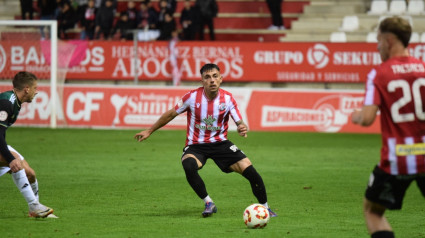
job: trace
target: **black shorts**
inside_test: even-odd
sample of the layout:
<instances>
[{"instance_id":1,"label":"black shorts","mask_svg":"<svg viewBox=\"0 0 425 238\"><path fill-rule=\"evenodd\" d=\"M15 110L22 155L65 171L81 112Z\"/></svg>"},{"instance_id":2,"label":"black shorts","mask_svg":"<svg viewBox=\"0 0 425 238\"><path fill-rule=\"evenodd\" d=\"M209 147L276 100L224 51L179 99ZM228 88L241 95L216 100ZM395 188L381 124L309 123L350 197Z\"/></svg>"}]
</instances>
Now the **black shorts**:
<instances>
[{"instance_id":1,"label":"black shorts","mask_svg":"<svg viewBox=\"0 0 425 238\"><path fill-rule=\"evenodd\" d=\"M425 195L425 174L407 175L394 175L388 174L376 166L373 171L370 177L368 186L365 193L365 197L370 201L380 204L391 210L400 210L402 207L402 203L407 189L414 180L417 184L424 197Z\"/></svg>"},{"instance_id":2,"label":"black shorts","mask_svg":"<svg viewBox=\"0 0 425 238\"><path fill-rule=\"evenodd\" d=\"M214 143L196 144L187 146L183 149L183 153L182 157L187 154L191 154L195 155L198 160L202 163L202 167L207 163L207 159L211 158L223 172L228 173L233 172L229 167L235 163L247 157L246 155L230 141L226 140L227 141L215 142Z\"/></svg>"}]
</instances>

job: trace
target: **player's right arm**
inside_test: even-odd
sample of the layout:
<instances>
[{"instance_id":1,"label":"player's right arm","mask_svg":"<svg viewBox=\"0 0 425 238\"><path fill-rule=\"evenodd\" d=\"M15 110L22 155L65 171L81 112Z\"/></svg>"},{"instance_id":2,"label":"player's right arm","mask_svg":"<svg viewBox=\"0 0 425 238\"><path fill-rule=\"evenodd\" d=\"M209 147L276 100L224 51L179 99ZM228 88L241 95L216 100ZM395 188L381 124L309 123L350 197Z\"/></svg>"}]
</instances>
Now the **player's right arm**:
<instances>
[{"instance_id":1,"label":"player's right arm","mask_svg":"<svg viewBox=\"0 0 425 238\"><path fill-rule=\"evenodd\" d=\"M244 120L238 120L240 121L236 122L237 127L237 131L240 136L247 137L247 134L248 130L247 125L242 121Z\"/></svg>"},{"instance_id":2,"label":"player's right arm","mask_svg":"<svg viewBox=\"0 0 425 238\"><path fill-rule=\"evenodd\" d=\"M149 129L141 131L134 136L134 138L140 142L147 139L152 133L164 126L174 119L178 114L176 110L174 108L169 110L163 114L161 116Z\"/></svg>"},{"instance_id":3,"label":"player's right arm","mask_svg":"<svg viewBox=\"0 0 425 238\"><path fill-rule=\"evenodd\" d=\"M374 121L376 117L378 109L378 106L374 105L364 105L361 110L356 110L352 113L351 118L352 122L355 124L357 124L363 126L367 126L371 125Z\"/></svg>"},{"instance_id":4,"label":"player's right arm","mask_svg":"<svg viewBox=\"0 0 425 238\"><path fill-rule=\"evenodd\" d=\"M368 74L368 78L366 82L366 89L363 107L360 110L356 109L351 113L351 119L352 123L363 126L369 126L373 123L375 119L381 103L381 99L379 95L380 95L375 84L375 81L377 77L378 73L376 69L372 69L370 73Z\"/></svg>"},{"instance_id":5,"label":"player's right arm","mask_svg":"<svg viewBox=\"0 0 425 238\"><path fill-rule=\"evenodd\" d=\"M3 159L8 163L10 168L12 172L16 172L22 169L22 166L20 161L16 159L15 158L10 151L7 145L6 139L5 138L8 125L7 123L9 115L12 115L12 103L8 100L4 99L0 99L0 153Z\"/></svg>"},{"instance_id":6,"label":"player's right arm","mask_svg":"<svg viewBox=\"0 0 425 238\"><path fill-rule=\"evenodd\" d=\"M8 147L6 142L5 137L6 128L2 125L0 125L0 153L2 157L2 160L5 160L8 164L12 172L17 172L23 168L20 160L16 159L10 151Z\"/></svg>"}]
</instances>

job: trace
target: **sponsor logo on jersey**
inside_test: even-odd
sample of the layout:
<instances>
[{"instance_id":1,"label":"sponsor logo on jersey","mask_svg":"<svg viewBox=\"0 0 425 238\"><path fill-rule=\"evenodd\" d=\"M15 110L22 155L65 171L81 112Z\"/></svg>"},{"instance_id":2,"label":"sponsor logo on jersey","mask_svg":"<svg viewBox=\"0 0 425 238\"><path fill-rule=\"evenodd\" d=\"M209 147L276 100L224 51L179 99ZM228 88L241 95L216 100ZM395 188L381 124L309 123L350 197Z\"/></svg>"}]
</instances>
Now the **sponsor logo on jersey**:
<instances>
[{"instance_id":1,"label":"sponsor logo on jersey","mask_svg":"<svg viewBox=\"0 0 425 238\"><path fill-rule=\"evenodd\" d=\"M418 155L424 155L425 153L425 143L417 143L415 144L400 144L396 145L396 155L399 156Z\"/></svg>"},{"instance_id":2,"label":"sponsor logo on jersey","mask_svg":"<svg viewBox=\"0 0 425 238\"><path fill-rule=\"evenodd\" d=\"M207 117L203 119L203 123L204 121L205 125L196 124L195 127L202 130L207 130L216 131L221 129L220 127L214 126L213 125L214 122L218 120L211 115L208 115Z\"/></svg>"}]
</instances>

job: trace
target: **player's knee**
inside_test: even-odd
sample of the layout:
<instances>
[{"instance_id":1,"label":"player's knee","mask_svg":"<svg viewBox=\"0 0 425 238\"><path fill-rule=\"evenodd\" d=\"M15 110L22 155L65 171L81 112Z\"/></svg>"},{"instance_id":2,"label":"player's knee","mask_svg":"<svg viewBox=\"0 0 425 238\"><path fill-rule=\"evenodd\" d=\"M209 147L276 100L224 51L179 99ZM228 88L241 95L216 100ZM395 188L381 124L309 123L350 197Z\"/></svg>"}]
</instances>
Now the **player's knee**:
<instances>
[{"instance_id":1,"label":"player's knee","mask_svg":"<svg viewBox=\"0 0 425 238\"><path fill-rule=\"evenodd\" d=\"M198 170L198 165L196 159L192 157L187 157L189 158L184 159L182 162L183 167L186 173L187 172L193 172Z\"/></svg>"},{"instance_id":2,"label":"player's knee","mask_svg":"<svg viewBox=\"0 0 425 238\"><path fill-rule=\"evenodd\" d=\"M28 180L30 183L34 183L36 180L36 176L35 172L32 168L28 167L26 169L25 167L25 172L27 176Z\"/></svg>"},{"instance_id":3,"label":"player's knee","mask_svg":"<svg viewBox=\"0 0 425 238\"><path fill-rule=\"evenodd\" d=\"M245 177L248 178L256 177L260 176L259 174L253 166L254 165L250 165L244 169L241 174Z\"/></svg>"},{"instance_id":4,"label":"player's knee","mask_svg":"<svg viewBox=\"0 0 425 238\"><path fill-rule=\"evenodd\" d=\"M248 158L245 158L237 162L230 166L230 168L231 170L240 174L244 174L243 173L247 168L252 167L252 163L251 162Z\"/></svg>"},{"instance_id":5,"label":"player's knee","mask_svg":"<svg viewBox=\"0 0 425 238\"><path fill-rule=\"evenodd\" d=\"M383 215L385 212L386 208L383 206L379 204L372 202L367 199L365 199L363 204L363 208L364 212L365 215L372 214L379 216L383 216Z\"/></svg>"}]
</instances>

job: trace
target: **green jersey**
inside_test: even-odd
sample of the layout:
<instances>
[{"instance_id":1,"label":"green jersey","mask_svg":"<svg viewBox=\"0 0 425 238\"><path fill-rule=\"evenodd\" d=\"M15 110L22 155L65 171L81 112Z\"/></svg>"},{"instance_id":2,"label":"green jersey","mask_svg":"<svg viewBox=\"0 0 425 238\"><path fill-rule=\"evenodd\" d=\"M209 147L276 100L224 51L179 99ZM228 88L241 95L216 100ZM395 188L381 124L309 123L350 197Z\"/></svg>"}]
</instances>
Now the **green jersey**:
<instances>
[{"instance_id":1,"label":"green jersey","mask_svg":"<svg viewBox=\"0 0 425 238\"><path fill-rule=\"evenodd\" d=\"M5 91L7 92L0 93L0 126L7 128L13 124L16 121L21 108L21 104L18 99L16 95L13 91Z\"/></svg>"},{"instance_id":2,"label":"green jersey","mask_svg":"<svg viewBox=\"0 0 425 238\"><path fill-rule=\"evenodd\" d=\"M5 158L8 163L15 159L8 148L5 138L6 134L6 129L14 123L17 119L19 112L21 108L21 103L18 99L14 91L7 91L0 94L0 151L1 155Z\"/></svg>"}]
</instances>

